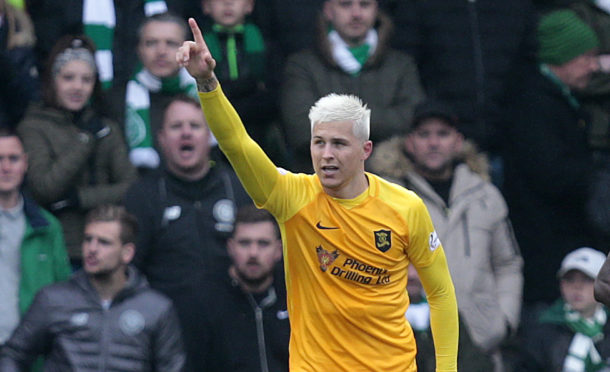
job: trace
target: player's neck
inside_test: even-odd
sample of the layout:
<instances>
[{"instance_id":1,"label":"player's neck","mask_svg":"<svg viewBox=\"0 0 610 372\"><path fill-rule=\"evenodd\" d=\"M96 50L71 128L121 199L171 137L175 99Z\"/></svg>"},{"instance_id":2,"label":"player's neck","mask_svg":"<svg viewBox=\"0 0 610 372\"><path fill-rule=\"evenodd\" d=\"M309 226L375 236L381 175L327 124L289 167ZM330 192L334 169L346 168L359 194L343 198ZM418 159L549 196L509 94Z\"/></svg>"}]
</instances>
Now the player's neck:
<instances>
[{"instance_id":1,"label":"player's neck","mask_svg":"<svg viewBox=\"0 0 610 372\"><path fill-rule=\"evenodd\" d=\"M341 199L353 199L360 195L367 190L369 186L369 182L368 178L364 172L340 187L334 188L324 188L324 191L329 195L334 198Z\"/></svg>"}]
</instances>

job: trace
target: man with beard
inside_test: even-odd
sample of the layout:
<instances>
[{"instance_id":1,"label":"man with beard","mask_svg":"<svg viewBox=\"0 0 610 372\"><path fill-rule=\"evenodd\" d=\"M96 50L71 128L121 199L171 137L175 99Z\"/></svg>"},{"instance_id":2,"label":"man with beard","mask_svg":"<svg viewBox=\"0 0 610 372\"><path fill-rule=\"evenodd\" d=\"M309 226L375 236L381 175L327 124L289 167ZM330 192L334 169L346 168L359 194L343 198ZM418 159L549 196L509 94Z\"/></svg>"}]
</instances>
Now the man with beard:
<instances>
[{"instance_id":1,"label":"man with beard","mask_svg":"<svg viewBox=\"0 0 610 372\"><path fill-rule=\"evenodd\" d=\"M29 371L29 366L36 356L45 355L44 371L128 371L151 372L155 371L176 372L183 370L185 359L182 346L179 324L170 300L150 288L146 280L135 268L128 266L134 255L137 222L123 207L104 205L93 210L86 216L84 236L82 244L83 268L74 274L70 281L54 284L44 288L37 294L31 307L12 336L3 348L0 357L0 370L4 372Z\"/></svg>"},{"instance_id":2,"label":"man with beard","mask_svg":"<svg viewBox=\"0 0 610 372\"><path fill-rule=\"evenodd\" d=\"M227 241L227 249L232 262L224 278L219 278L210 288L210 296L205 297L214 300L206 305L205 316L205 328L200 331L207 336L203 355L205 367L207 372L220 371L249 372L288 371L288 346L290 333L284 286L278 264L282 256L282 246L279 229L273 216L266 210L258 209L253 205L248 205L241 208L238 212L232 237Z\"/></svg>"}]
</instances>

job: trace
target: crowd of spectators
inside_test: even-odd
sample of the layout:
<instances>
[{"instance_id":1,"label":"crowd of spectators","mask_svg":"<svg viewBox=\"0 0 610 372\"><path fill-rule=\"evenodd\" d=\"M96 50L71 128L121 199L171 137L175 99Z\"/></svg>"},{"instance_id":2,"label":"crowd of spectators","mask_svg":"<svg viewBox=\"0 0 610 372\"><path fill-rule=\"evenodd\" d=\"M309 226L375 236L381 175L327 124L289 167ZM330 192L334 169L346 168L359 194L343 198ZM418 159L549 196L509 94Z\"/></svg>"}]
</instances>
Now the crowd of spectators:
<instances>
[{"instance_id":1,"label":"crowd of spectators","mask_svg":"<svg viewBox=\"0 0 610 372\"><path fill-rule=\"evenodd\" d=\"M13 284L0 286L0 297L18 296L0 303L0 352L41 286L66 279L69 271L81 268L86 214L105 204L122 204L140 223L133 263L154 289L172 299L183 334L186 370L202 371L215 359L239 363L226 353L239 337L253 339L257 332L235 332L224 339L217 334L228 327L222 316L237 317L237 309L215 308L237 302L245 311L276 311L269 320L285 327L281 255L269 259L275 284L250 291L235 272L235 248L229 248L237 210L252 203L219 149L199 107L195 81L174 59L177 49L189 36L186 18L193 17L202 25L203 35L217 64L216 74L251 135L279 167L311 174L309 109L317 99L332 92L358 95L371 109L371 139L376 143L366 169L412 189L424 200L442 241L456 289L461 323L460 366L470 371L510 372L551 363L522 349L521 339L550 338L535 327L557 331L551 316L572 311L564 288L573 281L564 258L577 247L594 247L595 266L580 280L590 285L601 254L610 252L610 4L602 0L516 0L512 1L400 0L134 0L0 0L0 145L0 192L0 222L22 227L12 230L0 228L0 277ZM592 305L597 329L588 333L587 353L575 371L588 371L610 361L608 346L595 349L596 335L605 332L605 307ZM54 262L18 267L20 261L33 258L18 251L30 243L37 228L47 234L32 245L48 245L40 254L54 256ZM287 338L283 328L269 327L285 345L267 345L276 355L260 369L287 370ZM428 327L413 317L424 352ZM417 362L433 369L434 358L421 354ZM205 340L199 332L211 332L222 341ZM412 294L412 303L425 303L425 294ZM561 333L572 352L572 333ZM4 248L11 248L11 265L5 262ZM245 225L270 222L259 216ZM11 155L22 163L5 166ZM572 362L562 359L551 362L560 366ZM203 344L212 346L202 354L198 348ZM273 304L265 304L273 290Z\"/></svg>"}]
</instances>

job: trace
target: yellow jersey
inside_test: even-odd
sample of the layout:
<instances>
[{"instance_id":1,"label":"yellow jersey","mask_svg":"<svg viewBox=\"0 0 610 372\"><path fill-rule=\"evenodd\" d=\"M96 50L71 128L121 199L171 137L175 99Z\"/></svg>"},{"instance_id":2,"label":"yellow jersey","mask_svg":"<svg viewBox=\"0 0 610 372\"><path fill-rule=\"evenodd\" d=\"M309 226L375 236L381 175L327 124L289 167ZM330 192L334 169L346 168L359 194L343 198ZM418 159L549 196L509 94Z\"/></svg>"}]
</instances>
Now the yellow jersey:
<instances>
[{"instance_id":1,"label":"yellow jersey","mask_svg":"<svg viewBox=\"0 0 610 372\"><path fill-rule=\"evenodd\" d=\"M458 322L455 295L443 251L426 208L421 199L412 192L367 172L369 187L358 197L347 200L334 198L325 193L316 175L295 174L276 168L260 148L247 134L239 118L219 87L211 93L200 93L200 99L207 121L221 148L233 166L243 185L257 205L270 211L279 222L283 242L289 316L291 328L290 351L290 371L307 371L416 371L415 357L416 347L413 333L404 315L409 302L406 290L408 263L414 264L420 274L431 308L431 321L437 357L437 371L456 371Z\"/></svg>"}]
</instances>

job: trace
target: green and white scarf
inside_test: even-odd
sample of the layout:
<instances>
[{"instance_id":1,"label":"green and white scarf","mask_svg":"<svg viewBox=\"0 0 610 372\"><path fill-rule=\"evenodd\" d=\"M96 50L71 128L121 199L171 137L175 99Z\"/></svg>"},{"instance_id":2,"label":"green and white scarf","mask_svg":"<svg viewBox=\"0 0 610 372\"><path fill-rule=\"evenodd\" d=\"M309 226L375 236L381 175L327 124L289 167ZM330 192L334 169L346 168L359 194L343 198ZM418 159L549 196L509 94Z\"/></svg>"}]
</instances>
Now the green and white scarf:
<instances>
[{"instance_id":1,"label":"green and white scarf","mask_svg":"<svg viewBox=\"0 0 610 372\"><path fill-rule=\"evenodd\" d=\"M540 322L545 323L564 324L574 332L574 336L569 347L568 352L564 360L563 372L595 372L606 366L594 344L604 337L603 330L607 320L607 314L605 310L602 306L598 307L592 318L588 319L582 317L580 313L574 310L562 300L558 300L555 304L541 315Z\"/></svg>"},{"instance_id":2,"label":"green and white scarf","mask_svg":"<svg viewBox=\"0 0 610 372\"><path fill-rule=\"evenodd\" d=\"M160 162L159 155L153 147L153 136L150 119L150 92L158 92L170 94L183 93L198 98L196 82L185 69L181 68L176 76L162 79L155 76L144 68L140 68L127 84L126 93L126 136L130 151L129 157L135 167L157 168Z\"/></svg>"},{"instance_id":3,"label":"green and white scarf","mask_svg":"<svg viewBox=\"0 0 610 372\"><path fill-rule=\"evenodd\" d=\"M94 41L97 49L95 56L99 74L100 81L103 89L111 88L114 75L113 68L113 59L112 50L114 35L114 31L116 24L116 17L114 5L114 0L84 0L82 20L84 27L84 33ZM148 17L158 13L162 13L167 11L167 6L164 0L145 0L144 9L145 15Z\"/></svg>"},{"instance_id":4,"label":"green and white scarf","mask_svg":"<svg viewBox=\"0 0 610 372\"><path fill-rule=\"evenodd\" d=\"M371 55L373 55L376 50L378 43L378 35L376 30L370 29L367 33L364 43L355 47L349 47L348 45L335 30L331 30L328 34L328 39L332 49L332 55L335 62L346 72L355 76L359 74L363 66Z\"/></svg>"}]
</instances>

